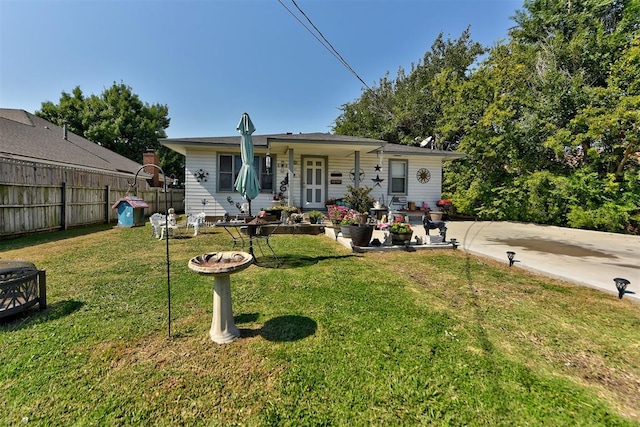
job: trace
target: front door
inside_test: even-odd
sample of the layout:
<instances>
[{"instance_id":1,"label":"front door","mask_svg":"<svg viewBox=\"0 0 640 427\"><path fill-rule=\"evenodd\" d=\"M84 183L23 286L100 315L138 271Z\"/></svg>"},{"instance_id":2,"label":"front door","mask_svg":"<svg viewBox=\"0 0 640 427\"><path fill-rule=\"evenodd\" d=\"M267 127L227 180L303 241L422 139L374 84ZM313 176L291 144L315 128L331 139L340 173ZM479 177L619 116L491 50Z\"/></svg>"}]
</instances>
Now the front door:
<instances>
[{"instance_id":1,"label":"front door","mask_svg":"<svg viewBox=\"0 0 640 427\"><path fill-rule=\"evenodd\" d=\"M303 161L303 180L302 184L303 188L303 209L320 209L324 208L326 179L325 164L325 159L317 157L305 157Z\"/></svg>"}]
</instances>

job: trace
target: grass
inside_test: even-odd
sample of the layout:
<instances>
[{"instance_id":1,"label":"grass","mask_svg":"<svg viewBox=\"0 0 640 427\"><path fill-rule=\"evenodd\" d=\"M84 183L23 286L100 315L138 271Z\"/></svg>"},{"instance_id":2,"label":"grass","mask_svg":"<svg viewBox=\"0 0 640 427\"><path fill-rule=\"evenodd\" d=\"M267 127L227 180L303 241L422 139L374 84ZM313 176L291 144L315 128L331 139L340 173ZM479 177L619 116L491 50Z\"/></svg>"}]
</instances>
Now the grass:
<instances>
[{"instance_id":1,"label":"grass","mask_svg":"<svg viewBox=\"0 0 640 427\"><path fill-rule=\"evenodd\" d=\"M26 259L47 270L49 308L42 313L33 308L26 316L0 322L0 425L73 425L381 425L521 425L639 426L640 420L640 309L635 302L532 274L459 251L374 253L357 256L325 236L277 235L270 240L285 262L282 268L251 267L231 277L234 314L243 337L228 345L217 345L208 338L212 306L212 278L191 273L186 264L193 255L230 249L230 237L214 229L193 238L171 239L172 339L167 338L166 245L150 237L149 227L121 228L102 226L0 242L2 260Z\"/></svg>"}]
</instances>

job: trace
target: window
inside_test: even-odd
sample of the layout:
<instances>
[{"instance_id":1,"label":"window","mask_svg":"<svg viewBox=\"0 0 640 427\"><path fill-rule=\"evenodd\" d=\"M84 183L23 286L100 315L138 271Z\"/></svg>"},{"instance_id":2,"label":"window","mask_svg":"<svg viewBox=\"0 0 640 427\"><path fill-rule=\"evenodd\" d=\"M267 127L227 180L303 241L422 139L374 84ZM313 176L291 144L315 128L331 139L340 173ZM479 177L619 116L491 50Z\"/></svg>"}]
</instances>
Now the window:
<instances>
[{"instance_id":1,"label":"window","mask_svg":"<svg viewBox=\"0 0 640 427\"><path fill-rule=\"evenodd\" d=\"M218 160L218 191L223 192L227 191L231 192L235 191L234 185L242 164L241 155L234 155L220 154ZM254 156L254 167L258 174L261 188L261 192L272 192L273 186L273 175L267 170L265 156Z\"/></svg>"},{"instance_id":2,"label":"window","mask_svg":"<svg viewBox=\"0 0 640 427\"><path fill-rule=\"evenodd\" d=\"M407 173L408 169L407 160L389 160L389 174L390 188L389 190L390 194L407 194L407 186L408 178Z\"/></svg>"}]
</instances>

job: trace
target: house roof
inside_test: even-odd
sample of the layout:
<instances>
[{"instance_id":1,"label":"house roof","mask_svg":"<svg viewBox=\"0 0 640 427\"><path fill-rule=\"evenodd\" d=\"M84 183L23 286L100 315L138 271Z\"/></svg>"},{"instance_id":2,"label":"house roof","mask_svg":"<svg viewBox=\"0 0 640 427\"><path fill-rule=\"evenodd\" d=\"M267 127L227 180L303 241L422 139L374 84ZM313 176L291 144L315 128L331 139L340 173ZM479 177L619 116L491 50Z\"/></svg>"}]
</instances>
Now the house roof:
<instances>
[{"instance_id":1,"label":"house roof","mask_svg":"<svg viewBox=\"0 0 640 427\"><path fill-rule=\"evenodd\" d=\"M0 108L0 157L76 168L102 171L112 173L129 175L137 173L142 165L69 131L66 132L66 140L64 129L44 119L20 109L8 109ZM149 174L141 171L140 176L147 178Z\"/></svg>"},{"instance_id":2,"label":"house roof","mask_svg":"<svg viewBox=\"0 0 640 427\"><path fill-rule=\"evenodd\" d=\"M271 153L284 153L289 148L293 148L298 152L312 152L316 154L319 147L331 148L333 154L361 151L372 153L381 151L385 154L431 156L449 159L455 159L465 157L462 153L438 150L387 142L382 140L325 133L283 133L285 134L252 135L254 146L257 152L266 151L267 147ZM186 156L187 148L199 148L206 149L210 148L239 150L241 138L239 134L236 136L187 138L168 138L160 140L161 144L170 148Z\"/></svg>"}]
</instances>

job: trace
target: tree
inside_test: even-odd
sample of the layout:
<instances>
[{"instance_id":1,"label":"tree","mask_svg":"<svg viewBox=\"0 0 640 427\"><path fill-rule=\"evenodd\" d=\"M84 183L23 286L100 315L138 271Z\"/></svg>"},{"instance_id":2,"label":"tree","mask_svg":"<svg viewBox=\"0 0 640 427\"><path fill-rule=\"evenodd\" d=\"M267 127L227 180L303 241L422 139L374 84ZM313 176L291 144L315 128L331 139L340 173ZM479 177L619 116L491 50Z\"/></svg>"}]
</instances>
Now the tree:
<instances>
[{"instance_id":1,"label":"tree","mask_svg":"<svg viewBox=\"0 0 640 427\"><path fill-rule=\"evenodd\" d=\"M110 88L104 90L100 96L92 95L86 98L79 87L74 88L71 94L63 91L58 105L48 101L43 103L40 111L35 114L61 126L66 123L71 131L141 164L144 152L148 149L158 150L161 166L167 176L172 174L184 178L184 161L180 155L171 154L167 148L161 146L158 140L166 137L165 129L169 127L168 106L157 104L150 105L142 102L137 95L133 93L131 88L123 83L118 84L114 82Z\"/></svg>"},{"instance_id":2,"label":"tree","mask_svg":"<svg viewBox=\"0 0 640 427\"><path fill-rule=\"evenodd\" d=\"M413 65L410 73L406 74L404 69L399 68L395 79L391 80L388 74L379 81L379 85L365 91L358 100L341 106L342 113L335 121L333 131L339 134L367 137L408 144L414 144L419 140L435 133L437 119L441 116L442 101L448 98L442 93L448 89L434 84L434 79L441 73L446 73L452 82L465 81L470 75L470 67L485 50L481 45L471 40L470 30L466 29L457 40L445 40L441 32L421 61Z\"/></svg>"},{"instance_id":3,"label":"tree","mask_svg":"<svg viewBox=\"0 0 640 427\"><path fill-rule=\"evenodd\" d=\"M443 181L444 196L452 199L458 211L485 219L506 219L619 231L626 228L640 230L640 166L637 161L640 148L640 10L640 0L525 0L505 43L497 43L476 69L469 68L481 51L464 33L458 41L443 41L441 35L420 63L406 76L402 68L393 82L386 75L378 87L364 92L359 100L343 106L343 113L336 120L335 131L411 144L427 135L434 135L440 149L457 149L469 155L465 159L445 165Z\"/></svg>"}]
</instances>

